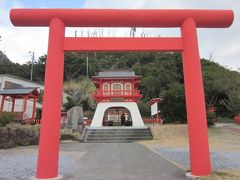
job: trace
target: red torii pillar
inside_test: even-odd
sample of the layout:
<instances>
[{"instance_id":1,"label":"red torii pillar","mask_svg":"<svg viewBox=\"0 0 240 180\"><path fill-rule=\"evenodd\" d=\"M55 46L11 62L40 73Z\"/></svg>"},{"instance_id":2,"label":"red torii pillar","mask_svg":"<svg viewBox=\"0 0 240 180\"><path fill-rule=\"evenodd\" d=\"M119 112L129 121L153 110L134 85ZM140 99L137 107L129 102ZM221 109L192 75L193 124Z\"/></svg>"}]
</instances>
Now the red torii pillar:
<instances>
[{"instance_id":1,"label":"red torii pillar","mask_svg":"<svg viewBox=\"0 0 240 180\"><path fill-rule=\"evenodd\" d=\"M196 28L225 28L230 26L233 21L233 12L229 10L108 10L104 9L100 10L94 9L13 9L10 14L12 23L17 26L49 26L49 42L45 76L45 90L43 102L43 118L41 126L41 130L37 174L37 178L53 178L58 176L58 161L60 130L61 102L64 60L64 51L179 51L183 53L183 61L186 101L188 124L191 174L198 176L203 176L211 174L211 169L208 140L204 92L202 78ZM68 38L64 37L64 31L65 27L180 27L181 31L182 37L178 38Z\"/></svg>"},{"instance_id":2,"label":"red torii pillar","mask_svg":"<svg viewBox=\"0 0 240 180\"><path fill-rule=\"evenodd\" d=\"M186 103L188 123L189 144L190 148L190 155L191 173L194 173L194 175L207 175L211 171L210 160L210 156L205 154L209 154L207 125L204 92L202 76L201 65L199 53L197 36L196 27L196 22L192 19L187 19L182 25L181 29L181 33L183 38L183 50L182 54L183 58L183 65L184 79L186 99Z\"/></svg>"}]
</instances>

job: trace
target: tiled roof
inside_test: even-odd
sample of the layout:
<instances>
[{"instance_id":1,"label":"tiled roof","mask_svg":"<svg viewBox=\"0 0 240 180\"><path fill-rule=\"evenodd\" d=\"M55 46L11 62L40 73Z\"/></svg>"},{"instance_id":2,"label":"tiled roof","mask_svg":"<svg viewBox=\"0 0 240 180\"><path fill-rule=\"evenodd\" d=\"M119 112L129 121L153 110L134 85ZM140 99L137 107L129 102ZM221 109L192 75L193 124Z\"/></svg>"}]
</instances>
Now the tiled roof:
<instances>
[{"instance_id":1,"label":"tiled roof","mask_svg":"<svg viewBox=\"0 0 240 180\"><path fill-rule=\"evenodd\" d=\"M119 77L139 77L141 76L136 76L134 72L135 71L130 70L126 70L119 69L115 70L106 70L99 72L99 75L94 77L103 78L112 78L116 77L114 78Z\"/></svg>"},{"instance_id":2,"label":"tiled roof","mask_svg":"<svg viewBox=\"0 0 240 180\"><path fill-rule=\"evenodd\" d=\"M21 95L19 94L23 95L32 93L33 91L37 89L38 88L20 88L18 89L5 89L0 91L0 95Z\"/></svg>"}]
</instances>

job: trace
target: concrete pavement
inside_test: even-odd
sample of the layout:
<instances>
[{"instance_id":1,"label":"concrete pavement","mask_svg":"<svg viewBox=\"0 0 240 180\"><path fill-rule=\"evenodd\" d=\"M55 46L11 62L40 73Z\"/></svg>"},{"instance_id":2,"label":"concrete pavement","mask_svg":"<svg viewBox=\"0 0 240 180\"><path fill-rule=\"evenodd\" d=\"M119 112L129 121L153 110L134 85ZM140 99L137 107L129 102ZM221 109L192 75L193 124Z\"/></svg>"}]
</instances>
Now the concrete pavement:
<instances>
[{"instance_id":1,"label":"concrete pavement","mask_svg":"<svg viewBox=\"0 0 240 180\"><path fill-rule=\"evenodd\" d=\"M136 143L92 143L90 144L86 143L75 145L75 150L79 149L80 150L87 151L86 155L82 158L76 161L74 169L70 174L64 176L63 180L176 180L187 179L185 176L185 172L161 157L144 146ZM66 147L62 149L66 149Z\"/></svg>"}]
</instances>

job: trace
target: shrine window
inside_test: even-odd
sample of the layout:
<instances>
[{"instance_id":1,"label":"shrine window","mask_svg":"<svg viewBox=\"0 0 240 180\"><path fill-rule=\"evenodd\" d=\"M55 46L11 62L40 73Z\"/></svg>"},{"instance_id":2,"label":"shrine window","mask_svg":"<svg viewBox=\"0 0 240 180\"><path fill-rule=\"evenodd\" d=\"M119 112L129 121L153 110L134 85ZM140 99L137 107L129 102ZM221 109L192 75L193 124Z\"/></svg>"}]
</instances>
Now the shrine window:
<instances>
[{"instance_id":1,"label":"shrine window","mask_svg":"<svg viewBox=\"0 0 240 180\"><path fill-rule=\"evenodd\" d=\"M106 90L110 90L110 85L107 83L105 83L103 87L104 92Z\"/></svg>"},{"instance_id":2,"label":"shrine window","mask_svg":"<svg viewBox=\"0 0 240 180\"><path fill-rule=\"evenodd\" d=\"M125 94L127 95L131 94L131 88L132 90L131 85L130 83L126 83L125 86Z\"/></svg>"},{"instance_id":3,"label":"shrine window","mask_svg":"<svg viewBox=\"0 0 240 180\"><path fill-rule=\"evenodd\" d=\"M112 87L113 91L113 94L117 95L115 94L121 94L122 92L121 93L122 88L122 84L120 83L115 83L112 85L113 89Z\"/></svg>"},{"instance_id":4,"label":"shrine window","mask_svg":"<svg viewBox=\"0 0 240 180\"><path fill-rule=\"evenodd\" d=\"M110 89L110 84L106 83L104 83L103 88L104 93L103 91L104 96L105 95L108 95L110 92L109 93Z\"/></svg>"}]
</instances>

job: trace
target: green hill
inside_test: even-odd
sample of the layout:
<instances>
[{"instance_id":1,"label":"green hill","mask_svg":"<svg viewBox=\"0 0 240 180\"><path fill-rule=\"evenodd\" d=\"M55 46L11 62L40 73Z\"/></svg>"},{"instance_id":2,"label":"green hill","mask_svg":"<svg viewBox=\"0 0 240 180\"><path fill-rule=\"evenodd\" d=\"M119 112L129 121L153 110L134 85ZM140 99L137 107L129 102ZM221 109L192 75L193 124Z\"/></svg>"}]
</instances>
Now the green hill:
<instances>
[{"instance_id":1,"label":"green hill","mask_svg":"<svg viewBox=\"0 0 240 180\"><path fill-rule=\"evenodd\" d=\"M165 119L169 121L185 121L186 119L185 101L184 90L184 82L181 55L180 53L138 53L131 52L127 53L66 53L65 56L64 81L68 81L72 80L76 81L80 81L81 77L86 77L87 72L86 67L87 62L86 60L88 55L89 63L88 76L90 77L97 74L100 71L104 69L133 69L137 75L144 76L139 87L143 96L142 100L139 103L140 108L143 116L149 116L149 108L145 103L152 98L160 97L164 99L160 106ZM202 69L205 88L206 102L206 107L217 106L217 115L231 117L240 112L240 75L238 72L227 69L214 62L205 59L201 59ZM8 64L0 65L0 72L16 75L27 79L30 75L30 63L28 63L21 65L14 63ZM44 78L44 71L46 56L41 56L35 64L33 78L34 81L43 82Z\"/></svg>"}]
</instances>

